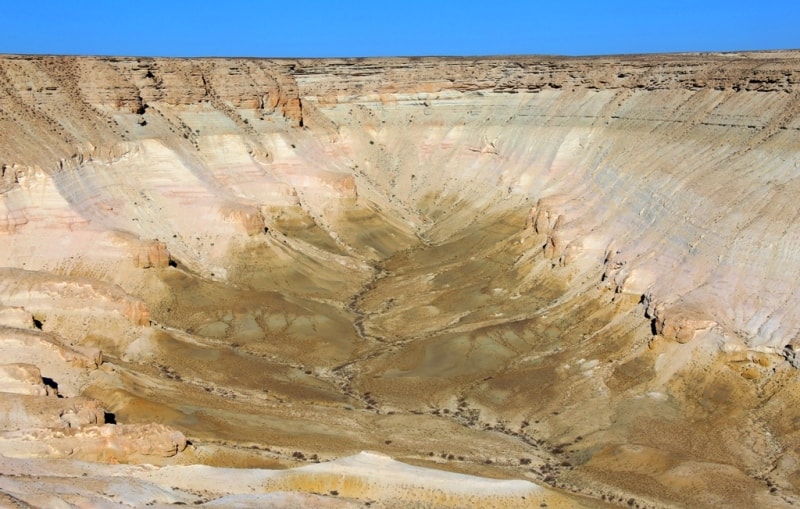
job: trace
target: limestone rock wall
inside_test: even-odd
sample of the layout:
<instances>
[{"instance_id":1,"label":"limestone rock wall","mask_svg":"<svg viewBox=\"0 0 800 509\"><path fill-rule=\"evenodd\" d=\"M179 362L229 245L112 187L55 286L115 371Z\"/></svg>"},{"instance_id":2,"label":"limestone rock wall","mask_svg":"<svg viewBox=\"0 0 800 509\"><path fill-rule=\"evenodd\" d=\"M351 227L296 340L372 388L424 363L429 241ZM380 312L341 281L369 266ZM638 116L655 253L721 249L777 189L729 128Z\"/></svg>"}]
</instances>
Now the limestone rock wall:
<instances>
[{"instance_id":1,"label":"limestone rock wall","mask_svg":"<svg viewBox=\"0 0 800 509\"><path fill-rule=\"evenodd\" d=\"M800 316L789 303L797 299L794 217L796 210L797 134L800 129L800 73L795 52L573 59L523 57L499 59L362 59L298 60L6 57L0 61L0 138L3 191L0 195L0 232L15 240L0 247L3 265L46 271L88 272L123 284L131 260L134 268L165 267L172 261L209 278L227 278L229 252L268 228L264 211L276 206L303 206L348 252L370 257L354 238L343 238L337 214L343 200L369 199L406 224L406 233L444 239L459 228L461 220L427 201L430 194L475 208L517 206L522 199L531 202L531 223L548 257L588 269L603 263L601 278L620 292L642 296L657 332L683 342L712 325L728 336L731 348L759 348L779 352L797 340ZM40 249L41 235L59 235L58 249ZM148 312L133 305L123 312L144 324ZM473 198L480 188L497 192L483 204Z\"/></svg>"}]
</instances>

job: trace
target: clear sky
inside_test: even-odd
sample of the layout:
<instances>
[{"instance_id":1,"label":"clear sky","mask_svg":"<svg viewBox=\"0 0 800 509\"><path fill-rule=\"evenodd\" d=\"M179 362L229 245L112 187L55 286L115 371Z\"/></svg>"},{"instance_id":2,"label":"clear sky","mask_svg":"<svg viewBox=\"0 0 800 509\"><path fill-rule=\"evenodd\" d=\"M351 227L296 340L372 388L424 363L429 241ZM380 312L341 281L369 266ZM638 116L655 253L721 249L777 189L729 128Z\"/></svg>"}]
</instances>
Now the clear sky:
<instances>
[{"instance_id":1,"label":"clear sky","mask_svg":"<svg viewBox=\"0 0 800 509\"><path fill-rule=\"evenodd\" d=\"M800 0L698 0L574 1L554 0L369 1L303 0L265 1L223 0L219 1L121 0L15 0L5 2L0 11L0 53L36 53L158 56L226 56L287 57L546 54L577 55L698 51L727 51L773 49L800 49Z\"/></svg>"}]
</instances>

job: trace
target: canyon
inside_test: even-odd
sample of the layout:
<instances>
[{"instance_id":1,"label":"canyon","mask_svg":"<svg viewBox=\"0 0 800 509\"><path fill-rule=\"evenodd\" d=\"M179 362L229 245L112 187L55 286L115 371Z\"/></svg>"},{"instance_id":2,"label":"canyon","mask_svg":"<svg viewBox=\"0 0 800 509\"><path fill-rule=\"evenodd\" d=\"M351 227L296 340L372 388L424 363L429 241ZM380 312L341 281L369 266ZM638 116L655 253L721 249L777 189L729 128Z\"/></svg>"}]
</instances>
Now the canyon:
<instances>
[{"instance_id":1,"label":"canyon","mask_svg":"<svg viewBox=\"0 0 800 509\"><path fill-rule=\"evenodd\" d=\"M100 507L196 505L203 507L789 507L800 503L800 387L796 354L800 347L800 221L800 51L590 57L277 59L0 56L0 505L12 507Z\"/></svg>"}]
</instances>

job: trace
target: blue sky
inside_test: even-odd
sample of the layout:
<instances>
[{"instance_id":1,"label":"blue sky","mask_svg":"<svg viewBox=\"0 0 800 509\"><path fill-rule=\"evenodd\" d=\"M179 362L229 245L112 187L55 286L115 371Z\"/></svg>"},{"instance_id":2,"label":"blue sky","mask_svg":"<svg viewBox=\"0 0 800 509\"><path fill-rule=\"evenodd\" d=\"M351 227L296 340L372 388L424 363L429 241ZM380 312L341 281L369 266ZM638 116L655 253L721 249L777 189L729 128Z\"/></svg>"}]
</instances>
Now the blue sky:
<instances>
[{"instance_id":1,"label":"blue sky","mask_svg":"<svg viewBox=\"0 0 800 509\"><path fill-rule=\"evenodd\" d=\"M248 1L238 0L216 1L50 1L18 0L6 3L0 11L0 53L28 53L175 56L328 57L335 56L466 55L550 54L575 55L701 51L727 51L773 49L800 49L800 0L736 0L614 1L552 0L508 1L496 0L359 2L328 0Z\"/></svg>"}]
</instances>

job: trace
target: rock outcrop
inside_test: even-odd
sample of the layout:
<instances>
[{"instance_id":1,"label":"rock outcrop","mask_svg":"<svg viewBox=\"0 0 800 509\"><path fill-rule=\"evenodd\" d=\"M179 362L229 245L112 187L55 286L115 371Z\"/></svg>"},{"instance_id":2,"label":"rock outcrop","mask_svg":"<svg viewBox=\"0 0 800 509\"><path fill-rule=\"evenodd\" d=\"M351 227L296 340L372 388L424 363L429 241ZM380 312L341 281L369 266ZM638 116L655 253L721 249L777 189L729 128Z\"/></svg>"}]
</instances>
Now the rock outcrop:
<instances>
[{"instance_id":1,"label":"rock outcrop","mask_svg":"<svg viewBox=\"0 0 800 509\"><path fill-rule=\"evenodd\" d=\"M44 383L39 369L35 365L20 363L0 365L0 387L3 393L22 394L37 396L45 396L53 393Z\"/></svg>"},{"instance_id":2,"label":"rock outcrop","mask_svg":"<svg viewBox=\"0 0 800 509\"><path fill-rule=\"evenodd\" d=\"M96 400L81 397L63 398L41 398L42 394L26 395L0 393L0 429L4 432L26 430L35 430L42 428L63 430L65 428L78 428L92 425L103 424L105 420L105 413Z\"/></svg>"},{"instance_id":3,"label":"rock outcrop","mask_svg":"<svg viewBox=\"0 0 800 509\"><path fill-rule=\"evenodd\" d=\"M0 435L0 449L3 455L10 457L69 458L87 461L122 462L146 461L146 457L172 457L186 448L186 439L182 433L166 426L158 424L139 424L135 425L115 424L101 424L76 427L69 426L65 429L44 428L7 432Z\"/></svg>"}]
</instances>

